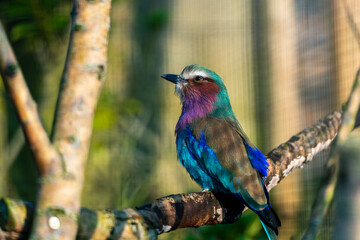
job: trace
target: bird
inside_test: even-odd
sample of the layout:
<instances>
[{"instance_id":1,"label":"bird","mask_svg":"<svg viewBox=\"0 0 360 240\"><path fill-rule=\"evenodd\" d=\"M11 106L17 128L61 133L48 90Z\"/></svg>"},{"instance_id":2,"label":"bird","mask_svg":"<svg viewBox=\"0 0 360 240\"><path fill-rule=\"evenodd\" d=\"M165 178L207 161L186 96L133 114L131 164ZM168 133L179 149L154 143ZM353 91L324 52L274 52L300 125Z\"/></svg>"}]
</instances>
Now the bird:
<instances>
[{"instance_id":1,"label":"bird","mask_svg":"<svg viewBox=\"0 0 360 240\"><path fill-rule=\"evenodd\" d=\"M281 225L281 221L271 206L268 193L264 181L268 175L268 163L265 156L257 149L246 134L236 117L231 106L227 90L221 77L213 71L201 65L192 64L185 67L180 74L163 74L161 77L175 84L175 92L180 98L182 105L182 111L175 128L177 158L187 171L192 179L203 189L228 194L234 196L236 200L245 205L259 216L262 225L269 239L277 239L278 229Z\"/></svg>"}]
</instances>

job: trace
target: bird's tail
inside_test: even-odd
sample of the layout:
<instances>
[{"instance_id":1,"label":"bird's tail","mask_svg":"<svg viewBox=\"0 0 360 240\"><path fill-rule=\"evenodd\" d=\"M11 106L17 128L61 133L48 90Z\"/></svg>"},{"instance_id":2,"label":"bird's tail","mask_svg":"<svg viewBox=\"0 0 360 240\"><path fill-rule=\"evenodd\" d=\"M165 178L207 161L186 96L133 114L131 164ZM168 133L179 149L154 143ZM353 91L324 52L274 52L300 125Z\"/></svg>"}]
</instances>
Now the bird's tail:
<instances>
[{"instance_id":1,"label":"bird's tail","mask_svg":"<svg viewBox=\"0 0 360 240\"><path fill-rule=\"evenodd\" d=\"M264 224L270 228L278 235L278 227L282 226L281 225L281 222L274 210L272 208L270 204L266 207L266 208L260 211L255 211L259 217L263 224Z\"/></svg>"},{"instance_id":2,"label":"bird's tail","mask_svg":"<svg viewBox=\"0 0 360 240\"><path fill-rule=\"evenodd\" d=\"M277 240L277 237L274 230L269 227L264 223L262 222L264 221L260 220L263 227L267 235L269 240Z\"/></svg>"},{"instance_id":3,"label":"bird's tail","mask_svg":"<svg viewBox=\"0 0 360 240\"><path fill-rule=\"evenodd\" d=\"M275 212L272 208L270 204L266 207L266 208L260 211L256 211L256 212L260 219L264 229L270 240L277 239L276 236L277 234L278 236L278 227L282 226L281 225L280 219L278 217Z\"/></svg>"}]
</instances>

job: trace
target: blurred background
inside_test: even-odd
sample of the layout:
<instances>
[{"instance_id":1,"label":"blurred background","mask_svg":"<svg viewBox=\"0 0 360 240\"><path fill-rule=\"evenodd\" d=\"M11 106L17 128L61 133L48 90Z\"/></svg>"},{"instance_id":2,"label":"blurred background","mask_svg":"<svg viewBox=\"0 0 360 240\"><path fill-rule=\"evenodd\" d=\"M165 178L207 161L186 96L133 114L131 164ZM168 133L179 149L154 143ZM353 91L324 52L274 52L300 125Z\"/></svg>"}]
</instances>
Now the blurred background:
<instances>
[{"instance_id":1,"label":"blurred background","mask_svg":"<svg viewBox=\"0 0 360 240\"><path fill-rule=\"evenodd\" d=\"M340 109L347 98L360 62L360 4L355 0L285 0L280 3L268 0L199 0L195 1L189 0L113 0L107 77L97 109L82 201L82 206L98 209L113 208L120 209L144 204L164 195L201 190L176 160L174 129L181 110L180 101L174 94L174 86L159 77L163 73L180 73L186 65L194 63L203 65L217 72L225 81L235 113L248 135L264 154L334 110ZM5 27L39 110L46 129L50 132L58 89L68 44L70 15L72 4L70 0L0 0L0 18ZM1 83L0 112L0 195L34 201L36 194L36 170L12 107ZM282 221L279 239L297 239L305 229L313 201L325 168L327 153L323 153L301 170L295 171L271 192L272 203ZM266 239L258 218L248 210L236 224L203 227L198 229L182 229L162 235L158 239ZM333 232L334 203L326 218L318 239L330 239Z\"/></svg>"}]
</instances>

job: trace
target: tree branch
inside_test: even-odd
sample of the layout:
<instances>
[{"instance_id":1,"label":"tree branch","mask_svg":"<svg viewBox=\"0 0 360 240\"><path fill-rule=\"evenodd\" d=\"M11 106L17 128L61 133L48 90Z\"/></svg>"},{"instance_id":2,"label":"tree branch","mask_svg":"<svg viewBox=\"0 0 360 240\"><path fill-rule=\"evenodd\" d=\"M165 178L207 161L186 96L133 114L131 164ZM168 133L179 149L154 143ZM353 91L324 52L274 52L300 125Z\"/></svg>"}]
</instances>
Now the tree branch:
<instances>
[{"instance_id":1,"label":"tree branch","mask_svg":"<svg viewBox=\"0 0 360 240\"><path fill-rule=\"evenodd\" d=\"M287 142L280 145L269 153L267 156L270 171L266 182L268 190L269 190L295 169L301 167L312 160L315 155L327 148L332 142L337 134L338 128L341 122L342 115L341 111L336 111L320 120L311 127L308 128L290 138Z\"/></svg>"},{"instance_id":2,"label":"tree branch","mask_svg":"<svg viewBox=\"0 0 360 240\"><path fill-rule=\"evenodd\" d=\"M108 32L110 27L110 14L111 0L74 0L72 15L71 34L65 66L61 84L54 122L52 138L54 146L61 156L62 166L51 171L40 179L41 185L39 189L31 236L35 239L74 239L76 235L84 175L84 171L89 149L94 114L100 91L104 81L107 63Z\"/></svg>"},{"instance_id":3,"label":"tree branch","mask_svg":"<svg viewBox=\"0 0 360 240\"><path fill-rule=\"evenodd\" d=\"M56 151L52 146L47 134L43 127L38 114L37 107L26 84L24 77L13 52L5 33L5 30L0 22L0 70L1 76L14 105L22 127L25 136L27 140L28 144L36 162L37 167L41 176L42 175L49 171L50 165L53 164L60 163L59 156Z\"/></svg>"},{"instance_id":4,"label":"tree branch","mask_svg":"<svg viewBox=\"0 0 360 240\"><path fill-rule=\"evenodd\" d=\"M101 239L155 239L158 234L174 230L180 228L229 223L236 221L241 215L244 210L244 206L239 205L230 195L216 194L208 191L195 193L170 195L156 200L155 202L131 209L118 210L98 211L83 208L81 211L77 236L78 239L88 239L92 238ZM290 140L271 151L267 156L268 161L270 165L270 171L266 183L269 190L275 186L283 179L295 169L300 167L312 160L315 155L326 148L334 138L341 121L341 111L336 111L316 123L311 127L306 129L292 137ZM23 226L23 228L17 229L7 227L10 220L3 217L11 215L12 208L6 205L4 199L0 204L0 228L8 234L13 233L17 233L22 237L26 232L26 218L11 220L20 222L11 226ZM12 214L18 216L28 216L24 213L22 214ZM6 201L14 201L12 200L6 199ZM26 207L22 210L26 211Z\"/></svg>"}]
</instances>

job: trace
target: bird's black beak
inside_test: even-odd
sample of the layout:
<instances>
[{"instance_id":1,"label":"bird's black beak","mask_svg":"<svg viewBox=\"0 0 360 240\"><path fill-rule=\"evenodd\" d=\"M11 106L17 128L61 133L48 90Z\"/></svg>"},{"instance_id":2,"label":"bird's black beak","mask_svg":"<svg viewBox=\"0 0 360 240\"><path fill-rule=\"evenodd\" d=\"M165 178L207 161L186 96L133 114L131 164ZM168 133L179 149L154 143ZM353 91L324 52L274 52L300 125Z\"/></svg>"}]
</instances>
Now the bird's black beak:
<instances>
[{"instance_id":1,"label":"bird's black beak","mask_svg":"<svg viewBox=\"0 0 360 240\"><path fill-rule=\"evenodd\" d=\"M161 77L175 84L177 84L179 82L178 77L178 75L174 74L164 74L162 75L161 76Z\"/></svg>"}]
</instances>

